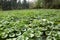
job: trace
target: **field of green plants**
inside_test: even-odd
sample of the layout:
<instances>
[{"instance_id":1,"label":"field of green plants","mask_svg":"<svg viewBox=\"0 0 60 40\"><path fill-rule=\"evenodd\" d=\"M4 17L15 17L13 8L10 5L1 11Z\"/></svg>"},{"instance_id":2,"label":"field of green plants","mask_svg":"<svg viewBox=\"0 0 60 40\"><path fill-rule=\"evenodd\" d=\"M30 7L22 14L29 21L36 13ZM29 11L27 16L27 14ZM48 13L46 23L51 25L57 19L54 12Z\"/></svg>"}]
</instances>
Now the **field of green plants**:
<instances>
[{"instance_id":1,"label":"field of green plants","mask_svg":"<svg viewBox=\"0 0 60 40\"><path fill-rule=\"evenodd\" d=\"M28 9L30 10L26 9L28 10L16 10L4 11L0 11L0 40L60 40L60 9Z\"/></svg>"}]
</instances>

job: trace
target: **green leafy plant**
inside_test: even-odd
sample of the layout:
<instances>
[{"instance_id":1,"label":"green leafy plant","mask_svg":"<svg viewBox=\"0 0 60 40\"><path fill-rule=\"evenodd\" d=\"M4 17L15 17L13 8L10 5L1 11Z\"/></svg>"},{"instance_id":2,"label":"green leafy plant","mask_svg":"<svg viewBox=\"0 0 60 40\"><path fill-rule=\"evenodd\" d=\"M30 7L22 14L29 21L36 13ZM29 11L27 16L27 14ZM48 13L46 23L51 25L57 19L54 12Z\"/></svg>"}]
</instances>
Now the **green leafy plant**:
<instances>
[{"instance_id":1,"label":"green leafy plant","mask_svg":"<svg viewBox=\"0 0 60 40\"><path fill-rule=\"evenodd\" d=\"M29 19L28 17L26 20L23 18L21 19L14 16L9 16L5 18L3 18L0 22L0 36L1 40L3 39L6 40L60 40L60 24L56 24L55 22L50 21L46 19L39 19L35 17L35 16ZM18 20L17 21L17 19L18 19Z\"/></svg>"}]
</instances>

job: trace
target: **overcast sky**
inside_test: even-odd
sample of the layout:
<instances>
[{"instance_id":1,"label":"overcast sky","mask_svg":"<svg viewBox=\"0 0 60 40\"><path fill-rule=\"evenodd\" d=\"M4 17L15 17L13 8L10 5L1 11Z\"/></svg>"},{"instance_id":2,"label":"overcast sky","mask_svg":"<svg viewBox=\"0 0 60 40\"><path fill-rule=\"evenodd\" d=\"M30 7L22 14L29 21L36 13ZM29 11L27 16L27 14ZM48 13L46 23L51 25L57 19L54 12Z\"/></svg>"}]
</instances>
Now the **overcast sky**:
<instances>
[{"instance_id":1,"label":"overcast sky","mask_svg":"<svg viewBox=\"0 0 60 40\"><path fill-rule=\"evenodd\" d=\"M36 0L27 0L25 1L33 2ZM16 1L18 2L19 0ZM22 2L23 0L20 1Z\"/></svg>"}]
</instances>

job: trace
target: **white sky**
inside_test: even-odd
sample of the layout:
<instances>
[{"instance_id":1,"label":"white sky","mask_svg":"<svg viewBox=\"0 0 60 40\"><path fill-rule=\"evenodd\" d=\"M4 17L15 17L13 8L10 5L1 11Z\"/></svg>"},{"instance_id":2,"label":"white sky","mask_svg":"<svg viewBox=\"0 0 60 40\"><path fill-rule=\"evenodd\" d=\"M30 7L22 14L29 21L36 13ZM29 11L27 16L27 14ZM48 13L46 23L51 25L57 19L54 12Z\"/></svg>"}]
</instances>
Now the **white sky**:
<instances>
[{"instance_id":1,"label":"white sky","mask_svg":"<svg viewBox=\"0 0 60 40\"><path fill-rule=\"evenodd\" d=\"M25 1L33 2L36 0L27 0ZM18 2L19 0L16 1ZM23 0L20 1L22 2Z\"/></svg>"}]
</instances>

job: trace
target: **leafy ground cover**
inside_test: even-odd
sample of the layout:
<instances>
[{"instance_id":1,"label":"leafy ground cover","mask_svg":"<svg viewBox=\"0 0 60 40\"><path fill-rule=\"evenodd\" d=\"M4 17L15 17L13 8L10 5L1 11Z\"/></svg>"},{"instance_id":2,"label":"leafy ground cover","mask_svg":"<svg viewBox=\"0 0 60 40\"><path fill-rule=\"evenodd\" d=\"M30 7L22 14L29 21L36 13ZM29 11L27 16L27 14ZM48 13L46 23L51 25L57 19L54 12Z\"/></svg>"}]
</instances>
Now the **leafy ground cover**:
<instances>
[{"instance_id":1,"label":"leafy ground cover","mask_svg":"<svg viewBox=\"0 0 60 40\"><path fill-rule=\"evenodd\" d=\"M34 9L36 10L33 9L31 10L18 10L4 11L0 11L0 40L60 40L60 10L54 9Z\"/></svg>"}]
</instances>

